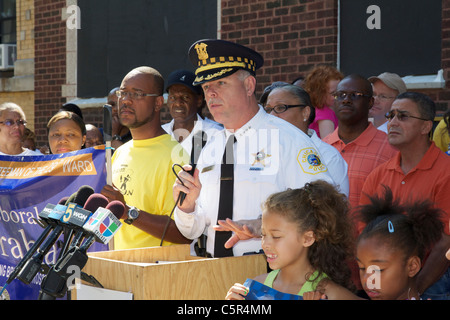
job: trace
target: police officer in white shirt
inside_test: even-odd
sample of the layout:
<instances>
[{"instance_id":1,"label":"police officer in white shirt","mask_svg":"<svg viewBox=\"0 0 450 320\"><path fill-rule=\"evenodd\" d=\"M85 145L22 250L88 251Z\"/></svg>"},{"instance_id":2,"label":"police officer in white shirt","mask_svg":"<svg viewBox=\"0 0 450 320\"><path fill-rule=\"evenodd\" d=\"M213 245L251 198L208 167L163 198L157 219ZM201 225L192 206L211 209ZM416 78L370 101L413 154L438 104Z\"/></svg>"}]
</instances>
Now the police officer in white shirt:
<instances>
[{"instance_id":1,"label":"police officer in white shirt","mask_svg":"<svg viewBox=\"0 0 450 320\"><path fill-rule=\"evenodd\" d=\"M234 153L234 180L233 199L230 200L232 209L232 220L257 220L261 214L261 204L270 194L291 188L299 188L308 182L319 179L333 183L327 168L321 161L316 148L308 136L287 122L266 113L264 109L258 105L255 95L256 82L255 71L263 65L263 57L253 50L235 43L222 40L200 40L193 44L188 52L191 62L197 67L194 85L202 85L208 108L216 121L224 125L225 129L216 133L207 143L203 149L193 176L184 171L179 172L179 178L174 186L174 198L178 199L179 192L185 192L187 195L182 205L177 207L174 214L174 220L181 233L187 238L194 239L205 233L207 237L206 249L214 257L227 256L216 252L215 243L221 232L215 231L214 226L218 224L218 217L223 206L219 209L221 182L221 170L222 156L229 137L233 135L236 142L229 147ZM231 255L238 256L251 252L258 252L261 248L261 239L250 238L244 241L238 241L231 249Z\"/></svg>"},{"instance_id":2,"label":"police officer in white shirt","mask_svg":"<svg viewBox=\"0 0 450 320\"><path fill-rule=\"evenodd\" d=\"M204 103L203 93L202 95L201 87L193 85L195 77L194 73L188 70L179 69L172 72L169 76L166 91L168 92L167 103L172 119L169 123L162 125L162 128L176 140L180 143L182 148L190 155L193 147L192 138L197 132L202 131L206 134L205 139L213 134L218 130L222 130L223 126L212 120L206 117L202 118L201 114Z\"/></svg>"}]
</instances>

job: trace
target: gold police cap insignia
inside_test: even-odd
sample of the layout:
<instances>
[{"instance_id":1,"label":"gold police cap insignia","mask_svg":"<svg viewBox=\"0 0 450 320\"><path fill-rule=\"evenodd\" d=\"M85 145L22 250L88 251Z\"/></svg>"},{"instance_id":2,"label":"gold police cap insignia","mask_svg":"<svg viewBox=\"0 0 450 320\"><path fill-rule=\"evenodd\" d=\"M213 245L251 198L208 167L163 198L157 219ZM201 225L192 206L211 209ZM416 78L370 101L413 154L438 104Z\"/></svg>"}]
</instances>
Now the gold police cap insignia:
<instances>
[{"instance_id":1,"label":"gold police cap insignia","mask_svg":"<svg viewBox=\"0 0 450 320\"><path fill-rule=\"evenodd\" d=\"M199 61L200 60L206 60L210 57L209 56L207 52L206 49L208 46L207 44L203 43L197 43L194 48L196 49Z\"/></svg>"},{"instance_id":2,"label":"gold police cap insignia","mask_svg":"<svg viewBox=\"0 0 450 320\"><path fill-rule=\"evenodd\" d=\"M207 39L201 40L194 43L189 50L189 59L196 69L195 72L196 77L193 84L198 85L208 81L215 80L226 77L241 69L246 70L254 75L259 68L263 65L264 60L260 54L249 48L236 43L218 39Z\"/></svg>"}]
</instances>

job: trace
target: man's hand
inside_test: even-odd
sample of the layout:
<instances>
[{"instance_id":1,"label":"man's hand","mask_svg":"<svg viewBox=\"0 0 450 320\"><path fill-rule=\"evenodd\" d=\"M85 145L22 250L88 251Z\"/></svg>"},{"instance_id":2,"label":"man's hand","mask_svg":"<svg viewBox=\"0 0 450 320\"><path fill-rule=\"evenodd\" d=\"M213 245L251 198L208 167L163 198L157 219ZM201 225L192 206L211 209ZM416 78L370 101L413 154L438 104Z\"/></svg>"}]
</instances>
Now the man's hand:
<instances>
[{"instance_id":1,"label":"man's hand","mask_svg":"<svg viewBox=\"0 0 450 320\"><path fill-rule=\"evenodd\" d=\"M219 225L213 226L214 230L219 231L232 231L233 233L232 237L225 243L225 248L232 248L235 244L241 240L246 240L254 238L261 238L261 219L245 220L234 221L230 219L224 220L218 220Z\"/></svg>"},{"instance_id":2,"label":"man's hand","mask_svg":"<svg viewBox=\"0 0 450 320\"><path fill-rule=\"evenodd\" d=\"M195 205L196 201L199 196L201 188L202 187L199 178L199 171L200 170L196 169L193 176L187 172L193 168L189 165L185 165L182 170L178 173L178 178L175 182L173 188L173 197L176 202L181 191L187 194L181 207L178 203L178 208L183 211L188 213L195 211Z\"/></svg>"},{"instance_id":3,"label":"man's hand","mask_svg":"<svg viewBox=\"0 0 450 320\"><path fill-rule=\"evenodd\" d=\"M105 196L110 202L116 200L120 201L121 202L125 205L126 205L124 198L121 192L116 188L110 185L105 185L101 191L101 194Z\"/></svg>"}]
</instances>

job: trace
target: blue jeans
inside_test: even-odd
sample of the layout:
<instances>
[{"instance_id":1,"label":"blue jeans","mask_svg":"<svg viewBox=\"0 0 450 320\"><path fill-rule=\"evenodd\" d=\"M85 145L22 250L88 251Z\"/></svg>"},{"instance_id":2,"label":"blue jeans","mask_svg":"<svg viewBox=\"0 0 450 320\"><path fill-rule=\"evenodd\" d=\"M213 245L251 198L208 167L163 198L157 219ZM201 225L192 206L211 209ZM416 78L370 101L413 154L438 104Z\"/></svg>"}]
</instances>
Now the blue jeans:
<instances>
[{"instance_id":1,"label":"blue jeans","mask_svg":"<svg viewBox=\"0 0 450 320\"><path fill-rule=\"evenodd\" d=\"M429 299L434 300L450 300L450 269L449 267L445 273L444 273L442 277L431 286L421 295L421 299L425 300Z\"/></svg>"}]
</instances>

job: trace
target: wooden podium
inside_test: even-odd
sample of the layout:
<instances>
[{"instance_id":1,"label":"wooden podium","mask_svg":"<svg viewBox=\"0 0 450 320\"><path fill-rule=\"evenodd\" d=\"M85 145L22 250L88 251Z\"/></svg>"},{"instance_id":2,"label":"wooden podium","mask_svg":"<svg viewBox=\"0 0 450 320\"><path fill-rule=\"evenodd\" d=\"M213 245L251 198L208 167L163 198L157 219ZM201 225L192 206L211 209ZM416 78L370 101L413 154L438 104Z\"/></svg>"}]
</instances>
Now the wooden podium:
<instances>
[{"instance_id":1,"label":"wooden podium","mask_svg":"<svg viewBox=\"0 0 450 320\"><path fill-rule=\"evenodd\" d=\"M107 289L133 293L135 300L223 300L230 287L236 282L243 283L247 279L267 272L267 265L264 255L260 254L237 257L217 258L205 258L190 256L190 245L175 245L173 246L111 251L89 253L89 259L82 271L94 277Z\"/></svg>"}]
</instances>

